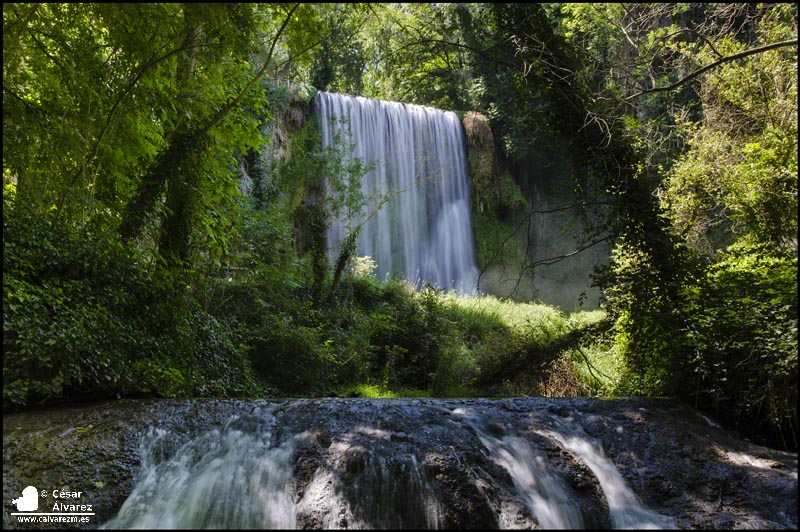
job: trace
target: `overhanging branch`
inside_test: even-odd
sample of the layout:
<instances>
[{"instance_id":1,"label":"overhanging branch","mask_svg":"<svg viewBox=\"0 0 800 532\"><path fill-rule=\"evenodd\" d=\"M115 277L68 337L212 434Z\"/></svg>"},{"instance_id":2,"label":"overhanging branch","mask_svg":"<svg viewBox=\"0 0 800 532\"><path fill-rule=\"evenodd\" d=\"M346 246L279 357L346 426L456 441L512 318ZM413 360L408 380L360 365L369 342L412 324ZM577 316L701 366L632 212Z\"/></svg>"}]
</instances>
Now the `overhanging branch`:
<instances>
[{"instance_id":1,"label":"overhanging branch","mask_svg":"<svg viewBox=\"0 0 800 532\"><path fill-rule=\"evenodd\" d=\"M267 56L262 67L259 71L242 90L215 114L204 127L200 129L197 135L198 137L204 135L218 124L238 103L263 76L267 71L270 65L278 40L282 35L297 8L301 5L297 2L290 10L286 16L282 24L273 39Z\"/></svg>"},{"instance_id":2,"label":"overhanging branch","mask_svg":"<svg viewBox=\"0 0 800 532\"><path fill-rule=\"evenodd\" d=\"M552 265L567 259L605 242L611 241L617 237L614 235L610 234L592 241L586 244L582 245L567 253L553 257L549 257L525 264L521 267L513 289L510 294L502 299L509 299L514 296L517 292L524 276L525 272L529 270L535 270L536 267Z\"/></svg>"},{"instance_id":3,"label":"overhanging branch","mask_svg":"<svg viewBox=\"0 0 800 532\"><path fill-rule=\"evenodd\" d=\"M526 223L530 225L533 216L537 214L550 214L572 209L581 209L592 206L609 205L609 202L599 201L594 202L580 202L576 203L543 210L531 210L523 217L520 220L512 230L500 243L492 257L487 261L483 269L479 272L478 279L478 283L489 268L501 254L505 246L520 230Z\"/></svg>"},{"instance_id":4,"label":"overhanging branch","mask_svg":"<svg viewBox=\"0 0 800 532\"><path fill-rule=\"evenodd\" d=\"M793 39L769 44L743 51L739 53L724 57L705 66L693 72L676 82L667 86L642 90L625 98L625 100L631 100L643 95L651 93L670 91L682 85L704 73L725 63L774 49L790 46L797 46L799 39Z\"/></svg>"}]
</instances>

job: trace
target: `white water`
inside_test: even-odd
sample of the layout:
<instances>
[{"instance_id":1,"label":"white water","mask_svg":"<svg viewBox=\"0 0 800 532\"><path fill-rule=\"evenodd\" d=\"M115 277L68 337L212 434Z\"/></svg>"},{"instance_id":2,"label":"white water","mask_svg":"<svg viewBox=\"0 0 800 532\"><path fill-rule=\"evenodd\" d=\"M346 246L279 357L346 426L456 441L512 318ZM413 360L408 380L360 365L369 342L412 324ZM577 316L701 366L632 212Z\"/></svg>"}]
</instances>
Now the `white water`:
<instances>
[{"instance_id":1,"label":"white water","mask_svg":"<svg viewBox=\"0 0 800 532\"><path fill-rule=\"evenodd\" d=\"M418 461L413 455L401 456L391 460L379 455L368 455L363 472L353 483L350 489L355 496L353 502L357 515L360 515L365 529L422 529L440 529L441 511L437 501Z\"/></svg>"},{"instance_id":2,"label":"white water","mask_svg":"<svg viewBox=\"0 0 800 532\"><path fill-rule=\"evenodd\" d=\"M470 409L456 408L453 414L465 416L466 421L474 428L484 446L490 453L491 458L508 471L519 493L535 516L541 528L548 529L578 529L584 527L581 511L563 480L558 476L541 453L535 452L524 438L508 434L498 437L488 430L486 421ZM500 520L505 520L503 515Z\"/></svg>"},{"instance_id":3,"label":"white water","mask_svg":"<svg viewBox=\"0 0 800 532\"><path fill-rule=\"evenodd\" d=\"M677 528L667 518L646 508L635 494L627 485L615 466L606 456L601 444L586 434L580 426L572 426L557 420L557 430L553 431L542 430L536 432L555 441L563 448L585 463L595 475L607 500L613 528L618 529L672 529Z\"/></svg>"},{"instance_id":4,"label":"white water","mask_svg":"<svg viewBox=\"0 0 800 532\"><path fill-rule=\"evenodd\" d=\"M265 411L255 423L234 417L220 430L214 429L184 444L166 461L158 461L159 448L170 435L166 430L152 429L141 445L142 473L133 491L114 518L105 524L103 528L158 529L194 528L201 529L219 528L232 529L276 529L295 528L296 517L290 483L292 476L291 456L292 452L291 439L287 445L270 448L273 417Z\"/></svg>"},{"instance_id":5,"label":"white water","mask_svg":"<svg viewBox=\"0 0 800 532\"><path fill-rule=\"evenodd\" d=\"M469 208L469 184L462 127L456 114L427 107L324 92L319 92L314 100L325 147L333 146L336 141L355 144L353 151L343 150L350 159L356 158L373 168L362 178L361 190L368 204L358 217L334 220L328 232L328 250L332 261L337 257L340 244L349 230L366 220L359 235L357 255L371 257L377 263L376 275L380 278L396 275L405 277L420 286L426 282L442 288L457 289L469 294L476 292L477 272ZM393 196L381 207L381 201L388 193Z\"/></svg>"},{"instance_id":6,"label":"white water","mask_svg":"<svg viewBox=\"0 0 800 532\"><path fill-rule=\"evenodd\" d=\"M135 487L117 515L100 528L173 529L177 528L290 529L299 527L372 529L379 528L411 529L440 528L448 523L437 480L429 477L424 463L429 457L401 444L394 432L374 426L381 420L380 405L365 402L367 423L339 433L331 443L323 443L310 431L300 432L275 445L273 435L276 424L276 405L266 404L249 413L233 416L220 428L207 431L180 445L179 435L163 429L151 429L141 444L142 469ZM576 529L586 527L578 499L544 454L510 429L490 422L490 418L470 408L457 407L451 413L477 435L489 458L507 471L519 496L500 504L497 524L504 528L518 525L518 500L528 507L542 529ZM676 528L670 519L646 508L606 456L600 442L587 435L572 418L550 418L536 433L549 439L592 470L607 501L613 529L655 529ZM296 450L318 449L327 457L315 463L315 469L300 498L293 472ZM330 415L338 419L335 407Z\"/></svg>"},{"instance_id":7,"label":"white water","mask_svg":"<svg viewBox=\"0 0 800 532\"><path fill-rule=\"evenodd\" d=\"M316 470L302 498L295 502L292 456L296 442L309 438L309 432L300 433L277 446L271 445L274 422L273 405L247 417L232 416L222 428L211 430L181 445L172 454L177 436L164 429L151 428L140 444L141 472L134 489L116 516L100 527L113 529L296 529L298 512L315 516L323 529L441 528L442 510L421 465L413 454L384 456L365 449L356 472L347 463L350 442L336 442L331 447L334 461Z\"/></svg>"}]
</instances>

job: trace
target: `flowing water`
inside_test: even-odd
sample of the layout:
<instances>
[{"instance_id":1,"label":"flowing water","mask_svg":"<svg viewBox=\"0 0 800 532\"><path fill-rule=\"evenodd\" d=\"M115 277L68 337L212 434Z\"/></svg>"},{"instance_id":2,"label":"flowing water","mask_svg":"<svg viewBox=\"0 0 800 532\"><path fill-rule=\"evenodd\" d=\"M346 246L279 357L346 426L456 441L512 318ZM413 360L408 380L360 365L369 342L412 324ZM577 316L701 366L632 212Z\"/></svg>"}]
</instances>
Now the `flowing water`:
<instances>
[{"instance_id":1,"label":"flowing water","mask_svg":"<svg viewBox=\"0 0 800 532\"><path fill-rule=\"evenodd\" d=\"M151 428L143 438L140 447L142 461L140 479L115 518L106 523L103 528L143 529L296 529L298 511L315 515L315 528L334 529L439 528L441 511L425 472L413 454L381 453L375 449L367 449L352 441L335 442L331 447L331 460L316 470L302 497L296 501L293 457L295 444L311 437L308 431L286 437L280 444L274 436L276 432L275 405L269 404L246 415L240 413L230 417L223 427L208 431L180 445L175 434L160 428ZM374 430L362 426L357 432L375 434Z\"/></svg>"},{"instance_id":2,"label":"flowing water","mask_svg":"<svg viewBox=\"0 0 800 532\"><path fill-rule=\"evenodd\" d=\"M581 511L569 489L548 463L542 453L534 451L526 440L491 422L471 409L456 408L454 414L463 416L476 432L482 443L495 461L508 471L518 491L536 517L541 527L548 529L579 529L584 527Z\"/></svg>"},{"instance_id":3,"label":"flowing water","mask_svg":"<svg viewBox=\"0 0 800 532\"><path fill-rule=\"evenodd\" d=\"M386 456L366 450L356 461L357 466L347 463L349 446L345 445L342 453L345 463L340 470L334 464L340 460L333 460L333 467L322 467L317 470L303 496L298 502L298 513L314 514L313 528L334 529L441 529L441 508L433 492L431 483L417 459L412 455Z\"/></svg>"},{"instance_id":4,"label":"flowing water","mask_svg":"<svg viewBox=\"0 0 800 532\"><path fill-rule=\"evenodd\" d=\"M453 413L463 416L476 432L494 460L509 472L515 485L542 527L552 529L575 529L584 528L582 513L574 495L548 462L544 454L533 449L527 440L470 409L458 408ZM554 442L587 465L595 475L607 500L612 524L615 529L661 529L676 528L668 519L644 507L639 499L627 485L613 463L606 457L601 444L586 434L573 418L562 419L547 415L547 422L553 429L540 428L534 432Z\"/></svg>"},{"instance_id":5,"label":"flowing water","mask_svg":"<svg viewBox=\"0 0 800 532\"><path fill-rule=\"evenodd\" d=\"M327 235L329 254L335 261L341 242L349 231L363 223L358 240L357 255L371 257L377 265L376 274L380 279L396 275L407 278L421 286L425 283L470 294L476 292L477 272L470 216L470 195L462 125L456 114L423 106L378 100L320 91L314 99L324 147L352 145L352 150L342 149L348 162L357 158L370 168L361 180L360 189L368 204L358 216L340 217L331 224Z\"/></svg>"},{"instance_id":6,"label":"flowing water","mask_svg":"<svg viewBox=\"0 0 800 532\"><path fill-rule=\"evenodd\" d=\"M644 507L638 497L627 485L615 466L606 456L602 446L598 441L588 436L579 425L575 425L571 417L566 420L554 419L556 430L540 430L536 432L555 441L563 448L585 463L592 471L598 480L608 502L611 521L614 529L670 529L675 527L671 522L659 514Z\"/></svg>"},{"instance_id":7,"label":"flowing water","mask_svg":"<svg viewBox=\"0 0 800 532\"><path fill-rule=\"evenodd\" d=\"M159 529L193 528L266 529L295 528L296 521L290 483L292 477L291 442L277 447L270 446L274 427L273 406L248 416L234 415L223 427L209 431L185 443L169 459L164 454L171 445L171 434L165 430L151 429L141 444L142 470L140 479L116 517L106 524L106 528Z\"/></svg>"},{"instance_id":8,"label":"flowing water","mask_svg":"<svg viewBox=\"0 0 800 532\"><path fill-rule=\"evenodd\" d=\"M614 528L675 528L670 520L646 508L626 483L597 440L587 435L575 419L551 415L546 411L511 406L530 417L510 423L503 403L472 400L437 401L433 400L328 400L292 400L279 404L256 401L249 410L238 409L219 426L191 435L152 425L143 437L140 445L141 469L135 488L116 515L103 528L244 528L248 529L303 528L448 528L473 525L458 512L479 511L482 505L489 507L488 524L511 528L519 526L558 529L591 527L584 517L603 510L599 499L592 509L581 507L581 499L563 476L570 462L551 463L555 455L541 450L560 448L591 470L607 503L606 520ZM519 517L520 503L528 508L535 521ZM525 428L529 436L515 431L514 426ZM507 471L511 484L496 471ZM475 445L485 450L475 456ZM449 458L451 466L441 466Z\"/></svg>"}]
</instances>

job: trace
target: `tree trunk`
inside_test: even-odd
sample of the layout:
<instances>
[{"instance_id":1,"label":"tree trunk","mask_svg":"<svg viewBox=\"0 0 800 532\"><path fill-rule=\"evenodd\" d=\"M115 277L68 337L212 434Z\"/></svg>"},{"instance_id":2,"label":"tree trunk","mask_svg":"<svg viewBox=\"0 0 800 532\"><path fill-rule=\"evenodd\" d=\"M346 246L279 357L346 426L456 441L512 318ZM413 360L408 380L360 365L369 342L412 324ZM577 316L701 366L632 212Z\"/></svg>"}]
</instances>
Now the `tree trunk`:
<instances>
[{"instance_id":1,"label":"tree trunk","mask_svg":"<svg viewBox=\"0 0 800 532\"><path fill-rule=\"evenodd\" d=\"M169 267L180 267L186 264L189 258L192 216L197 197L198 176L193 164L193 155L198 152L200 147L191 143L201 140L190 133L190 96L192 90L191 83L194 76L202 29L195 5L186 3L184 7L184 19L186 30L187 53L181 56L177 65L178 109L179 117L175 133L182 141L170 172L166 176L167 184L164 220L161 226L158 251Z\"/></svg>"},{"instance_id":2,"label":"tree trunk","mask_svg":"<svg viewBox=\"0 0 800 532\"><path fill-rule=\"evenodd\" d=\"M235 108L245 94L251 90L268 69L278 40L288 25L299 4L293 5L273 39L267 58L259 71L239 93L233 97L205 123L193 123L187 113L190 91L187 87L194 73L201 32L201 22L199 14L193 4L184 4L184 15L186 35L182 48L190 51L179 60L176 79L179 89L179 111L181 115L166 149L162 151L144 177L133 197L127 205L118 231L125 244L139 235L147 220L164 192L164 186L168 183L165 210L165 219L161 226L159 241L159 254L171 265L185 264L190 252L189 240L194 203L197 199L199 176L194 170L195 157L204 150L207 133L219 124L226 115Z\"/></svg>"}]
</instances>

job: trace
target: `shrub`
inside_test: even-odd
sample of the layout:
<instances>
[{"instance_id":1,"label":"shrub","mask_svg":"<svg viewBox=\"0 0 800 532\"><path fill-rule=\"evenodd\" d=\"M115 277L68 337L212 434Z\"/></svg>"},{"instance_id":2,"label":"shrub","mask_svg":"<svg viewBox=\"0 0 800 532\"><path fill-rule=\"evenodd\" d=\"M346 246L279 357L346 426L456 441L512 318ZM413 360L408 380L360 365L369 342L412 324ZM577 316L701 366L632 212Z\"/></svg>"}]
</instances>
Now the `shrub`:
<instances>
[{"instance_id":1,"label":"shrub","mask_svg":"<svg viewBox=\"0 0 800 532\"><path fill-rule=\"evenodd\" d=\"M179 278L144 262L132 251L110 238L99 237L89 232L81 233L48 217L36 219L16 215L4 229L4 268L3 297L4 321L4 409L42 401L82 398L118 397L135 394L169 395L248 394L256 391L250 370L239 349L230 341L225 330L192 299Z\"/></svg>"},{"instance_id":2,"label":"shrub","mask_svg":"<svg viewBox=\"0 0 800 532\"><path fill-rule=\"evenodd\" d=\"M693 379L686 375L685 383L693 383L676 391L691 395L699 406L758 440L786 448L797 448L797 258L776 256L765 246L751 246L739 244L731 247L723 254L720 261L710 266L697 282L684 289L686 322L684 348L692 355L685 372L694 374Z\"/></svg>"},{"instance_id":3,"label":"shrub","mask_svg":"<svg viewBox=\"0 0 800 532\"><path fill-rule=\"evenodd\" d=\"M615 393L629 395L664 395L683 398L728 426L761 443L786 448L797 448L797 257L777 254L772 246L740 242L719 253L716 262L704 264L698 262L681 278L676 297L668 298L647 283L649 270L646 261L636 254L617 254L615 267L618 271L617 283L608 291L616 313L613 352L621 354L625 367Z\"/></svg>"}]
</instances>

